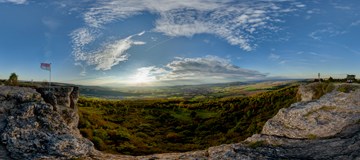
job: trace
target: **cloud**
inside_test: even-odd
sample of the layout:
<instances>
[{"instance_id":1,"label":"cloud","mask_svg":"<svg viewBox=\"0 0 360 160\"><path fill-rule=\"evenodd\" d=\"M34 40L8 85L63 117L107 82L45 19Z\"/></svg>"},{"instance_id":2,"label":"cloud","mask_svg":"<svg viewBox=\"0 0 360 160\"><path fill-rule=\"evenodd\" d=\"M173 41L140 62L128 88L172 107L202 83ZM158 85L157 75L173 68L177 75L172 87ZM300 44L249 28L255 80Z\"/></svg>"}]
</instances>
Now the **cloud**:
<instances>
[{"instance_id":1,"label":"cloud","mask_svg":"<svg viewBox=\"0 0 360 160\"><path fill-rule=\"evenodd\" d=\"M338 57L335 57L330 55L324 54L320 54L312 52L310 52L308 53L316 56L323 57L329 59L338 59Z\"/></svg>"},{"instance_id":2,"label":"cloud","mask_svg":"<svg viewBox=\"0 0 360 160\"><path fill-rule=\"evenodd\" d=\"M42 19L42 23L46 26L50 28L50 30L54 30L60 26L60 23L56 20L53 19L49 17L43 17Z\"/></svg>"},{"instance_id":3,"label":"cloud","mask_svg":"<svg viewBox=\"0 0 360 160\"><path fill-rule=\"evenodd\" d=\"M279 55L271 54L267 57L272 60L276 60L280 58L280 56Z\"/></svg>"},{"instance_id":4,"label":"cloud","mask_svg":"<svg viewBox=\"0 0 360 160\"><path fill-rule=\"evenodd\" d=\"M108 79L116 77L117 76L105 76L103 77L98 77L95 79L101 80Z\"/></svg>"},{"instance_id":5,"label":"cloud","mask_svg":"<svg viewBox=\"0 0 360 160\"><path fill-rule=\"evenodd\" d=\"M204 58L187 58L176 60L167 64L164 68L153 68L149 74L156 77L157 80L169 80L190 79L213 78L227 79L231 78L236 79L242 79L266 77L268 75L265 73L261 73L257 71L253 70L245 69L238 66L232 65L229 60L220 58L216 56L211 56L209 55ZM157 71L156 76L154 71Z\"/></svg>"},{"instance_id":6,"label":"cloud","mask_svg":"<svg viewBox=\"0 0 360 160\"><path fill-rule=\"evenodd\" d=\"M297 54L302 54L304 52L297 52Z\"/></svg>"},{"instance_id":7,"label":"cloud","mask_svg":"<svg viewBox=\"0 0 360 160\"><path fill-rule=\"evenodd\" d=\"M358 21L351 23L350 27L356 26L360 24L360 20L358 20Z\"/></svg>"},{"instance_id":8,"label":"cloud","mask_svg":"<svg viewBox=\"0 0 360 160\"><path fill-rule=\"evenodd\" d=\"M125 52L134 45L142 45L147 43L145 42L132 40L132 37L136 36L140 36L146 32L140 32L142 33L135 34L123 39L110 41L103 43L99 49L92 51L88 52L84 51L85 45L91 43L95 38L92 31L86 28L80 28L72 33L74 44L73 46L74 50L73 54L74 54L75 61L80 61L74 64L80 66L84 69L79 75L86 75L86 67L95 65L95 70L108 70L122 61L126 61L131 55ZM85 61L85 64L80 63Z\"/></svg>"},{"instance_id":9,"label":"cloud","mask_svg":"<svg viewBox=\"0 0 360 160\"><path fill-rule=\"evenodd\" d=\"M338 27L334 25L330 26L328 28L317 30L313 32L308 35L309 36L315 40L321 40L322 38L322 36L332 37L335 36L347 33L347 31L340 31L336 29L340 27Z\"/></svg>"},{"instance_id":10,"label":"cloud","mask_svg":"<svg viewBox=\"0 0 360 160\"><path fill-rule=\"evenodd\" d=\"M84 28L79 28L73 31L70 35L71 36L73 45L72 44L73 50L73 56L75 57L75 61L81 60L85 60L87 59L87 55L88 53L84 51L85 46L88 44L89 44L95 40L99 35L98 31L95 29L94 29L83 27Z\"/></svg>"},{"instance_id":11,"label":"cloud","mask_svg":"<svg viewBox=\"0 0 360 160\"><path fill-rule=\"evenodd\" d=\"M349 10L352 8L348 6L346 6L342 5L344 4L334 3L329 3L334 6L334 8L338 9Z\"/></svg>"},{"instance_id":12,"label":"cloud","mask_svg":"<svg viewBox=\"0 0 360 160\"><path fill-rule=\"evenodd\" d=\"M182 36L191 37L197 34L213 34L233 45L238 46L244 50L249 51L255 49L257 45L255 41L262 38L261 34L266 34L263 31L275 32L282 29L274 25L280 22L281 14L285 14L299 10L295 8L302 8L306 7L302 3L291 0L270 0L266 1L262 0L248 1L248 2L232 0L177 0L140 0L122 1L108 0L106 1L98 1L89 8L83 15L84 20L88 29L104 29L106 24L112 23L124 19L147 12L158 15L159 18L155 20L153 31L162 33L165 35L173 37ZM81 51L75 50L75 54L79 54ZM73 39L74 45L78 45ZM259 36L254 36L255 32Z\"/></svg>"},{"instance_id":13,"label":"cloud","mask_svg":"<svg viewBox=\"0 0 360 160\"><path fill-rule=\"evenodd\" d=\"M131 39L134 35L133 35L123 39L117 40L112 42L104 43L102 48L87 55L87 65L96 65L95 70L107 70L111 69L112 66L119 64L120 61L126 61L130 55L130 54L124 52L126 51L132 47L132 45L142 45L147 43L140 41L135 41ZM143 34L145 32L141 32L141 33L135 35L139 36Z\"/></svg>"},{"instance_id":14,"label":"cloud","mask_svg":"<svg viewBox=\"0 0 360 160\"><path fill-rule=\"evenodd\" d=\"M286 60L280 62L277 64L282 64L282 65L286 63L288 61Z\"/></svg>"},{"instance_id":15,"label":"cloud","mask_svg":"<svg viewBox=\"0 0 360 160\"><path fill-rule=\"evenodd\" d=\"M86 76L86 66L83 65L79 62L75 63L74 64L74 65L79 66L81 66L83 70L81 71L79 75L84 76Z\"/></svg>"},{"instance_id":16,"label":"cloud","mask_svg":"<svg viewBox=\"0 0 360 160\"><path fill-rule=\"evenodd\" d=\"M27 4L28 3L27 0L0 0L0 3L7 3L8 2L18 4Z\"/></svg>"}]
</instances>

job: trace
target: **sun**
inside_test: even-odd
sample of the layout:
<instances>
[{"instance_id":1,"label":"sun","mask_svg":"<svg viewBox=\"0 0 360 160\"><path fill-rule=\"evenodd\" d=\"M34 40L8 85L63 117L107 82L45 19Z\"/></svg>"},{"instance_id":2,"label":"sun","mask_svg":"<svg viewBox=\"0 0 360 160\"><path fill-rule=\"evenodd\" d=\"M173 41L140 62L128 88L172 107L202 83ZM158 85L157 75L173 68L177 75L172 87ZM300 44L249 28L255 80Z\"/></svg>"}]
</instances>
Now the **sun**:
<instances>
[{"instance_id":1,"label":"sun","mask_svg":"<svg viewBox=\"0 0 360 160\"><path fill-rule=\"evenodd\" d=\"M143 68L139 68L137 73L131 77L131 81L129 82L134 83L146 83L152 81L153 81L154 78L150 76L150 72L152 68L149 68L145 67Z\"/></svg>"}]
</instances>

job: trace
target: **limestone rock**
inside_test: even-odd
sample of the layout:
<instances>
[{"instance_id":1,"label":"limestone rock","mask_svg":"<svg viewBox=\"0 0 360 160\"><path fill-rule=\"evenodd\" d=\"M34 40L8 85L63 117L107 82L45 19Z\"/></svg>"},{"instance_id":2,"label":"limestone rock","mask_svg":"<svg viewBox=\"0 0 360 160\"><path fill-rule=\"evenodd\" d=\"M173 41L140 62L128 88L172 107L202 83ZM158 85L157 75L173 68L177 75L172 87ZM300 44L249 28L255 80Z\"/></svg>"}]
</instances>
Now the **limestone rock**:
<instances>
[{"instance_id":1,"label":"limestone rock","mask_svg":"<svg viewBox=\"0 0 360 160\"><path fill-rule=\"evenodd\" d=\"M276 116L266 122L261 133L263 134L288 137L289 138L310 138L314 136L319 138L334 137L346 137L351 136L360 130L360 126L359 122L360 118L360 89L350 93L345 93L334 90L317 100L311 101L305 103L301 102L293 104L291 107L281 109Z\"/></svg>"},{"instance_id":2,"label":"limestone rock","mask_svg":"<svg viewBox=\"0 0 360 160\"><path fill-rule=\"evenodd\" d=\"M16 87L0 86L0 97L5 97L0 103L0 116L1 142L6 145L6 149L11 153L11 157L17 159L68 159L74 157L81 157L87 155L94 150L93 143L80 135L77 128L78 118L79 120L76 103L78 99L78 89L74 92L74 87L58 87L49 92L44 90L39 93L34 89ZM47 103L42 99L41 94L47 98ZM74 105L71 107L71 102Z\"/></svg>"}]
</instances>

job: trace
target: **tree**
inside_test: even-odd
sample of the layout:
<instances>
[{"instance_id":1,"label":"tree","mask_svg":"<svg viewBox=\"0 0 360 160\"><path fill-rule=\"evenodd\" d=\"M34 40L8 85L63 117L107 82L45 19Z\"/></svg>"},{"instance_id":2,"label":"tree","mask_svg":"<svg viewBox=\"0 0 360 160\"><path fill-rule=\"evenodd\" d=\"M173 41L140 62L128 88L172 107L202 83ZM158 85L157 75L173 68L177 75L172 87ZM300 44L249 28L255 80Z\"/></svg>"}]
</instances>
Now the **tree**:
<instances>
[{"instance_id":1,"label":"tree","mask_svg":"<svg viewBox=\"0 0 360 160\"><path fill-rule=\"evenodd\" d=\"M18 86L18 75L15 74L17 73L11 73L11 74L8 81L9 85L16 86Z\"/></svg>"},{"instance_id":2,"label":"tree","mask_svg":"<svg viewBox=\"0 0 360 160\"><path fill-rule=\"evenodd\" d=\"M333 82L333 79L330 75L329 81L332 82Z\"/></svg>"},{"instance_id":3,"label":"tree","mask_svg":"<svg viewBox=\"0 0 360 160\"><path fill-rule=\"evenodd\" d=\"M195 110L194 112L193 110L190 114L191 119L192 118L195 118L196 114Z\"/></svg>"}]
</instances>

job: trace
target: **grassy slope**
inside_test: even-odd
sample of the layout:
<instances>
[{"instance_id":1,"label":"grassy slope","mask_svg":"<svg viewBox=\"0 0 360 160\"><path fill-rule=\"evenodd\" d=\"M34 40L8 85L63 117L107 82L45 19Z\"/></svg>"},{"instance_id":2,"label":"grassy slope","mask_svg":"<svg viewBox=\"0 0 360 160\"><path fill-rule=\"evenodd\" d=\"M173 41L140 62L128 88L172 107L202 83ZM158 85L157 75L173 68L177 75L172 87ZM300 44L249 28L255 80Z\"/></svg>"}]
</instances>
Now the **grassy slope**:
<instances>
[{"instance_id":1,"label":"grassy slope","mask_svg":"<svg viewBox=\"0 0 360 160\"><path fill-rule=\"evenodd\" d=\"M222 144L239 142L255 133L259 133L267 120L272 117L283 107L288 107L295 102L295 97L297 90L297 86L291 86L279 90L262 93L248 97L241 97L202 101L189 101L178 99L166 100L162 99L146 100L127 100L117 101L80 99L78 103L80 114L80 120L79 127L83 136L93 141L97 149L112 153L116 153L136 155L143 155L156 153L177 152L181 152L204 149L213 146Z\"/></svg>"}]
</instances>

